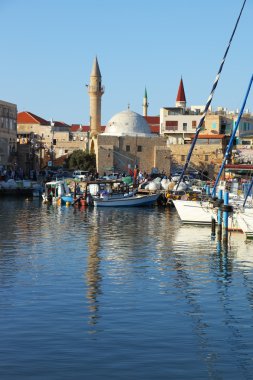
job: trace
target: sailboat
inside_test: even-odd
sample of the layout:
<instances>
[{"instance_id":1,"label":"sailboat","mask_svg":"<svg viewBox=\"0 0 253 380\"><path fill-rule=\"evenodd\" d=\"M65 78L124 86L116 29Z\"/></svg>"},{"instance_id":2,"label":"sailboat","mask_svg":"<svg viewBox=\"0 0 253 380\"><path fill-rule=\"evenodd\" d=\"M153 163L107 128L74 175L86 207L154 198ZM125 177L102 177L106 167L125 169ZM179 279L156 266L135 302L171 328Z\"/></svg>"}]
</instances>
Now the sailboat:
<instances>
[{"instance_id":1,"label":"sailboat","mask_svg":"<svg viewBox=\"0 0 253 380\"><path fill-rule=\"evenodd\" d=\"M251 87L253 80L253 76L252 74L249 84L236 124L232 133L218 174L212 191L213 198L204 202L200 201L176 200L173 201L180 218L183 223L202 224L211 224L212 220L217 218L217 209L212 205L214 204L213 200L216 195L216 190L228 157L232 147L236 132L238 128L246 103ZM229 221L229 229L243 231L246 235L246 237L253 237L253 216L252 197L251 202L247 200L252 189L253 183L253 179L247 193L245 199L236 197L231 199L231 203L234 208L233 212L230 216Z\"/></svg>"},{"instance_id":2,"label":"sailboat","mask_svg":"<svg viewBox=\"0 0 253 380\"><path fill-rule=\"evenodd\" d=\"M204 202L181 200L173 201L181 220L183 223L204 224L211 224L213 218L216 219L217 210L211 206L214 204L207 201ZM178 188L182 179L184 176L191 158L192 153L207 112L212 100L214 92L217 86L220 75L229 49L238 24L244 7L247 0L245 0L243 4L224 56L205 107L203 115L196 130L196 133L187 156L186 162L178 182L177 187ZM234 203L236 206L236 212L233 213L229 219L229 228L233 230L239 230L244 231L247 237L253 236L253 221L252 223L253 210L245 201L242 208ZM213 188L212 195L215 196L218 183L226 161L231 150L236 131L238 127L247 99L253 80L253 76L251 76L250 82L248 88L242 107L228 145L226 151L223 162ZM239 202L241 207L242 202Z\"/></svg>"}]
</instances>

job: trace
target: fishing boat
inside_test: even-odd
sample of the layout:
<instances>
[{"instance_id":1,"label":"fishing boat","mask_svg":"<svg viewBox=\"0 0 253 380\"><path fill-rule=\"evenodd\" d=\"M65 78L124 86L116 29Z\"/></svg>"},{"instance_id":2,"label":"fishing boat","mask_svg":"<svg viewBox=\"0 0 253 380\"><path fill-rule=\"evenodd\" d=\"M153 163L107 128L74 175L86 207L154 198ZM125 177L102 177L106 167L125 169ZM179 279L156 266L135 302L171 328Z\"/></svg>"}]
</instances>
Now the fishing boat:
<instances>
[{"instance_id":1,"label":"fishing boat","mask_svg":"<svg viewBox=\"0 0 253 380\"><path fill-rule=\"evenodd\" d=\"M100 197L95 197L93 198L93 202L95 207L131 207L146 206L150 205L155 204L155 203L160 195L159 193L153 194L140 194L136 193L138 194L130 194L132 195L127 194L123 196L118 197L116 196L108 196L108 195Z\"/></svg>"},{"instance_id":2,"label":"fishing boat","mask_svg":"<svg viewBox=\"0 0 253 380\"><path fill-rule=\"evenodd\" d=\"M46 182L44 191L42 194L43 201L44 203L63 204L73 204L74 200L74 199L68 187L66 182L63 180L58 180L54 181Z\"/></svg>"}]
</instances>

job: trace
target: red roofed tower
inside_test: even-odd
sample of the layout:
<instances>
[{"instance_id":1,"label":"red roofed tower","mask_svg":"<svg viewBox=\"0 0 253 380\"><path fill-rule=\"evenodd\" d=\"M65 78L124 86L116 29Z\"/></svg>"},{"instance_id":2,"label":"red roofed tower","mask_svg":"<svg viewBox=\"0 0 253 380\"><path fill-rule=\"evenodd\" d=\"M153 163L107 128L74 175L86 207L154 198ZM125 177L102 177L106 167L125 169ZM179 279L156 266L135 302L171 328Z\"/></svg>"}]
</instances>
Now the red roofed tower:
<instances>
[{"instance_id":1,"label":"red roofed tower","mask_svg":"<svg viewBox=\"0 0 253 380\"><path fill-rule=\"evenodd\" d=\"M184 88L182 77L181 78L178 90L178 92L176 100L176 107L179 107L186 108L186 100Z\"/></svg>"}]
</instances>

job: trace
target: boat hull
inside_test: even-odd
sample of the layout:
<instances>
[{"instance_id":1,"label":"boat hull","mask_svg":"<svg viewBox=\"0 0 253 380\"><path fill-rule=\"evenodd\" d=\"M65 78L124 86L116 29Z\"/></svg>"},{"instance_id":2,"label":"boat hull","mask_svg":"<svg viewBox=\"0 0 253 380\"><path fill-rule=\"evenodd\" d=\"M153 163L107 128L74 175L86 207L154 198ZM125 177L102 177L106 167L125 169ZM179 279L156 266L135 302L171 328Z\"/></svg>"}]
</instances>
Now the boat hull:
<instances>
[{"instance_id":1,"label":"boat hull","mask_svg":"<svg viewBox=\"0 0 253 380\"><path fill-rule=\"evenodd\" d=\"M203 225L210 225L213 219L217 220L217 210L210 208L208 202L189 201L179 200L174 200L173 202L175 206L182 223L186 224ZM247 239L253 239L253 207L246 207L243 209L239 208L235 208L233 213L229 216L228 223L228 229L231 231L239 231L244 233Z\"/></svg>"},{"instance_id":2,"label":"boat hull","mask_svg":"<svg viewBox=\"0 0 253 380\"><path fill-rule=\"evenodd\" d=\"M154 194L150 195L138 195L130 197L113 198L102 198L94 199L94 206L97 207L131 207L146 206L154 204L157 200L159 196L159 194Z\"/></svg>"},{"instance_id":3,"label":"boat hull","mask_svg":"<svg viewBox=\"0 0 253 380\"><path fill-rule=\"evenodd\" d=\"M197 201L177 200L173 200L173 203L175 207L182 222L186 224L201 224L201 225L205 224L209 225L212 221L212 217L216 219L216 215L213 209L210 209L210 207L208 207L208 203L201 202Z\"/></svg>"},{"instance_id":4,"label":"boat hull","mask_svg":"<svg viewBox=\"0 0 253 380\"><path fill-rule=\"evenodd\" d=\"M71 203L71 205L74 201L73 197L72 196L64 195L66 196L61 196L61 201L63 204L66 203Z\"/></svg>"}]
</instances>

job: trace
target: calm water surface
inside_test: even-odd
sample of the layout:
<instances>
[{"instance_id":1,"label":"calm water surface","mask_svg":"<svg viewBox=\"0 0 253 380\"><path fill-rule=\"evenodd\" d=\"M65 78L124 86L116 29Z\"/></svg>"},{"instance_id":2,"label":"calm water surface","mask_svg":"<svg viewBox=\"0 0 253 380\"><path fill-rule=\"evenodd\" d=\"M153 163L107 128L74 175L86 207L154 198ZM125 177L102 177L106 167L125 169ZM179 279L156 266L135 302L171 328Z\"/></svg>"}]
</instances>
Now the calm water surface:
<instances>
[{"instance_id":1,"label":"calm water surface","mask_svg":"<svg viewBox=\"0 0 253 380\"><path fill-rule=\"evenodd\" d=\"M46 206L36 199L32 201L0 200L0 379L186 379L253 379L253 243L245 243L243 235L232 236L227 254L218 250L216 242L210 240L210 229L181 225L175 210L154 208L122 209L80 209Z\"/></svg>"}]
</instances>

